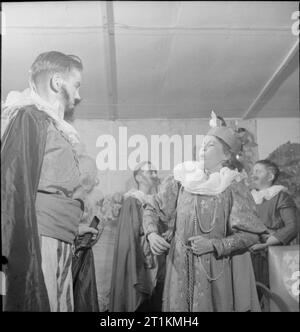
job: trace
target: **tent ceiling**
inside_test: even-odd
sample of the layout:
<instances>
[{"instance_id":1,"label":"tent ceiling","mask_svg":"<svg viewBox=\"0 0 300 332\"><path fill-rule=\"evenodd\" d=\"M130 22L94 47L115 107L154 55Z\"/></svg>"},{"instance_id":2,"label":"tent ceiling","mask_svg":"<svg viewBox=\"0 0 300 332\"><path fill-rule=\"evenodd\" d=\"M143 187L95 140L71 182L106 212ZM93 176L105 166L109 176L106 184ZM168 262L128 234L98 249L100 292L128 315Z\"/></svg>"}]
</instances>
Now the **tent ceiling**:
<instances>
[{"instance_id":1,"label":"tent ceiling","mask_svg":"<svg viewBox=\"0 0 300 332\"><path fill-rule=\"evenodd\" d=\"M76 2L2 3L2 9L5 15L6 30L2 40L2 98L12 89L22 89L26 87L29 67L38 53L50 50L56 50L80 56L84 64L84 78L81 94L84 99L77 111L78 117L89 118L140 118L186 118L207 117L212 109L226 117L242 117L286 56L298 38L291 33L291 14L299 8L296 2L133 2ZM288 74L283 75L275 82L273 92L269 94L257 116L270 117L291 117L299 115L299 59L292 61L286 70Z\"/></svg>"}]
</instances>

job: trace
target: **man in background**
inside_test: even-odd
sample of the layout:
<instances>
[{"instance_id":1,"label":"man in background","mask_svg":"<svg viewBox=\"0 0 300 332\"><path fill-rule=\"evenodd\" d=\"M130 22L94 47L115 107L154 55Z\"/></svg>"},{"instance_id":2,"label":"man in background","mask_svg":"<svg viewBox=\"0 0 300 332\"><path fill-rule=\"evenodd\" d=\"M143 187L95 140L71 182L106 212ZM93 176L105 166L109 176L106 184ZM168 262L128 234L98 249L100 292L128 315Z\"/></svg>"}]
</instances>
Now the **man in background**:
<instances>
[{"instance_id":1,"label":"man in background","mask_svg":"<svg viewBox=\"0 0 300 332\"><path fill-rule=\"evenodd\" d=\"M116 238L114 256L110 303L110 311L124 311L128 312L139 311L161 311L163 286L165 274L165 255L160 256L156 256L151 252L149 244L145 236L143 225L143 206L147 203L151 203L152 195L156 193L160 181L157 176L157 172L148 160L139 164L134 171L133 176L137 185L137 189L132 189L124 195L124 202L120 214ZM160 229L162 235L165 229Z\"/></svg>"},{"instance_id":2,"label":"man in background","mask_svg":"<svg viewBox=\"0 0 300 332\"><path fill-rule=\"evenodd\" d=\"M281 185L276 184L280 172L278 166L271 161L266 159L257 161L254 166L253 171L253 189L251 193L256 203L261 221L262 221L270 232L262 240L263 243L257 244L250 249L252 252L252 258L256 280L269 288L268 252L267 247L277 245L289 245L292 240L295 239L298 233L299 223L297 208L292 198L287 192L287 188Z\"/></svg>"}]
</instances>

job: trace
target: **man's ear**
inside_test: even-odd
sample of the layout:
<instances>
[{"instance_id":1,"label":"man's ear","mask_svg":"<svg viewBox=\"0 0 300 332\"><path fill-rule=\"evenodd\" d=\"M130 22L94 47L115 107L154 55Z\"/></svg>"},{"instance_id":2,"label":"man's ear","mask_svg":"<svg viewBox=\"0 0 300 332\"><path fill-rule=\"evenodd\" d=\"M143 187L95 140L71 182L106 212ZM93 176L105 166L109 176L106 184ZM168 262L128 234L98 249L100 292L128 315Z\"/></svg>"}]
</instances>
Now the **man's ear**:
<instances>
[{"instance_id":1,"label":"man's ear","mask_svg":"<svg viewBox=\"0 0 300 332\"><path fill-rule=\"evenodd\" d=\"M54 73L50 80L50 87L55 93L56 91L56 93L60 91L63 81L61 75L58 73Z\"/></svg>"}]
</instances>

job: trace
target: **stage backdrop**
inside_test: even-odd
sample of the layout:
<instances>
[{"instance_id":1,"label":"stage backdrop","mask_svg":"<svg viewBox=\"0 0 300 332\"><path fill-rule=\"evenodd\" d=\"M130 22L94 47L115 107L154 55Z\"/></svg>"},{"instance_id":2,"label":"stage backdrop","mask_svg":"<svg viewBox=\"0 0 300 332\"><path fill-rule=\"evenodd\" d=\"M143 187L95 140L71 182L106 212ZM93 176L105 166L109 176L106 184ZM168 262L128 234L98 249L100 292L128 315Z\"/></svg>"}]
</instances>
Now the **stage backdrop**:
<instances>
[{"instance_id":1,"label":"stage backdrop","mask_svg":"<svg viewBox=\"0 0 300 332\"><path fill-rule=\"evenodd\" d=\"M273 152L277 148L281 145L286 143L289 141L292 143L300 143L300 113L298 118L261 118L257 119L257 131L258 149L259 159L267 158L269 154Z\"/></svg>"},{"instance_id":2,"label":"stage backdrop","mask_svg":"<svg viewBox=\"0 0 300 332\"><path fill-rule=\"evenodd\" d=\"M132 152L137 149L144 150L139 144L144 141L147 141L148 155L148 159L152 161L159 169L159 176L164 177L170 173L170 171L162 169L164 159L167 163L169 158L171 170L177 162L174 158L174 145L171 144L171 153L163 151L161 144L159 154L156 154L156 159L151 157L151 146L157 151L151 143L151 135L157 135L161 137L165 134L164 141L170 139L176 135L174 141L178 143L179 136L182 144L182 158L185 153L188 160L192 158L193 147L198 147L202 140L203 136L209 128L207 119L147 119L125 120L110 121L104 120L76 119L74 125L81 135L83 145L81 151L88 154L100 162L103 159L101 153L108 147L107 145L97 146L97 141L103 144L107 140L113 140L110 145L111 149L105 151L111 151L112 155L116 150L116 170L98 170L99 181L99 188L104 195L117 192L124 192L135 186L132 176L132 169L120 170L118 166L125 168L130 155L134 159ZM236 123L234 119L226 119L227 123L236 124L240 127L244 127L252 133L256 139L256 120L240 121ZM257 151L257 147L254 151L254 159L258 158ZM128 144L133 145L128 148ZM184 135L190 135L184 138Z\"/></svg>"}]
</instances>

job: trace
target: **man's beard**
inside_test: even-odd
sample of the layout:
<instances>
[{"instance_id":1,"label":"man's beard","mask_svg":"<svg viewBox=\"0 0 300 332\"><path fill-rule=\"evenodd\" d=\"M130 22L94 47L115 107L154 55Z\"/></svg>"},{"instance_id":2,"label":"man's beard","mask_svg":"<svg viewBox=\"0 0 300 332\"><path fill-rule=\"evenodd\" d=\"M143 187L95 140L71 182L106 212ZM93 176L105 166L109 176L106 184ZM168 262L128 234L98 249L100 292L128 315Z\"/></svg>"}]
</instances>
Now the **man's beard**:
<instances>
[{"instance_id":1,"label":"man's beard","mask_svg":"<svg viewBox=\"0 0 300 332\"><path fill-rule=\"evenodd\" d=\"M75 121L75 115L74 117L75 111L75 106L79 104L80 100L75 99L74 104L74 106L72 105L70 95L67 90L65 86L62 86L62 97L64 101L65 106L64 113L64 120L71 123Z\"/></svg>"},{"instance_id":2,"label":"man's beard","mask_svg":"<svg viewBox=\"0 0 300 332\"><path fill-rule=\"evenodd\" d=\"M75 115L74 117L75 109L73 108L69 108L67 105L65 108L64 116L64 120L71 123L75 121Z\"/></svg>"},{"instance_id":3,"label":"man's beard","mask_svg":"<svg viewBox=\"0 0 300 332\"><path fill-rule=\"evenodd\" d=\"M160 180L159 178L157 179L148 179L147 181L148 187L152 193L156 193L160 184Z\"/></svg>"}]
</instances>

